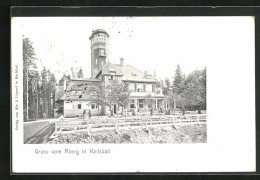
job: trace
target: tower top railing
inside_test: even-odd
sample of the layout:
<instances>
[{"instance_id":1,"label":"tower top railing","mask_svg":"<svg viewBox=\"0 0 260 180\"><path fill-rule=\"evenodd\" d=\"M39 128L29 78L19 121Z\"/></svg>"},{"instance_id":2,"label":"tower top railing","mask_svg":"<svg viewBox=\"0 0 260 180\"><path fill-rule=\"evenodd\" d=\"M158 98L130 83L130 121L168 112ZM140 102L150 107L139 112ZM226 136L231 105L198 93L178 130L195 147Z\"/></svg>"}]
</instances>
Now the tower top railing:
<instances>
[{"instance_id":1,"label":"tower top railing","mask_svg":"<svg viewBox=\"0 0 260 180\"><path fill-rule=\"evenodd\" d=\"M89 39L92 39L94 34L100 33L104 33L107 34L108 38L109 36L109 34L103 29L95 29L97 30L93 30L91 36L90 35Z\"/></svg>"}]
</instances>

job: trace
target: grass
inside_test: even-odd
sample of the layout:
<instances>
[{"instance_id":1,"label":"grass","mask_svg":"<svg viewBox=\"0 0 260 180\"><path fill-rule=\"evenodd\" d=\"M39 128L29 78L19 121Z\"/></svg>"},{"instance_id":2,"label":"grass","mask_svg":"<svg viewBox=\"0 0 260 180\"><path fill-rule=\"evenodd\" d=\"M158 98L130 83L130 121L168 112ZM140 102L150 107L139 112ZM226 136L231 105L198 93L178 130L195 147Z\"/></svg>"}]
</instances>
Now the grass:
<instances>
[{"instance_id":1,"label":"grass","mask_svg":"<svg viewBox=\"0 0 260 180\"><path fill-rule=\"evenodd\" d=\"M60 135L59 137L52 140L48 142L54 144L59 143L72 144L91 143L89 144L100 143L111 143L115 144L126 143L134 143L138 144L147 143L207 143L207 125L185 125L183 126L178 126L177 129L172 126L159 127L149 128L149 130L141 129L142 128L135 129L121 130L120 129L118 133L112 130L110 131L101 131L93 132L89 135L86 133L80 133L68 134Z\"/></svg>"}]
</instances>

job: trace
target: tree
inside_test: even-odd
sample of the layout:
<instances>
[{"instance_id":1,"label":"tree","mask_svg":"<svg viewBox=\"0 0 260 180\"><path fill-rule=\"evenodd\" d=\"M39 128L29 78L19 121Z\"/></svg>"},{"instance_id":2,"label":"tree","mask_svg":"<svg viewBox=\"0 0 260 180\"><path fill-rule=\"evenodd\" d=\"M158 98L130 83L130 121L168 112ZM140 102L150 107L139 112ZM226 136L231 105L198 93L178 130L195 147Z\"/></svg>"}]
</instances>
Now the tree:
<instances>
[{"instance_id":1,"label":"tree","mask_svg":"<svg viewBox=\"0 0 260 180\"><path fill-rule=\"evenodd\" d=\"M184 76L182 72L179 64L178 63L176 70L175 69L175 74L173 83L172 88L173 91L178 94L181 93L183 86L182 86L183 84Z\"/></svg>"},{"instance_id":2,"label":"tree","mask_svg":"<svg viewBox=\"0 0 260 180\"><path fill-rule=\"evenodd\" d=\"M118 89L117 93L118 91L117 97L118 95L118 104L122 107L124 108L125 112L125 116L126 118L126 113L127 107L130 101L130 97L131 91L129 89L129 83L125 83L123 82L118 85Z\"/></svg>"},{"instance_id":3,"label":"tree","mask_svg":"<svg viewBox=\"0 0 260 180\"><path fill-rule=\"evenodd\" d=\"M70 79L71 81L71 76L70 75L66 75L64 74L61 79L60 79L58 84L60 85L58 86L63 86L64 85L64 81L66 81L66 86L68 86L69 82Z\"/></svg>"},{"instance_id":4,"label":"tree","mask_svg":"<svg viewBox=\"0 0 260 180\"><path fill-rule=\"evenodd\" d=\"M184 89L181 95L182 99L184 100L184 104L186 107L189 106L197 106L201 107L202 105L206 105L206 68L203 70L196 70L191 73L187 78L184 83Z\"/></svg>"},{"instance_id":5,"label":"tree","mask_svg":"<svg viewBox=\"0 0 260 180\"><path fill-rule=\"evenodd\" d=\"M82 68L80 66L80 68L77 73L77 77L79 78L83 78L84 77Z\"/></svg>"},{"instance_id":6,"label":"tree","mask_svg":"<svg viewBox=\"0 0 260 180\"><path fill-rule=\"evenodd\" d=\"M46 69L45 66L41 72L41 81L42 79L41 86L42 84L41 89L41 94L42 110L42 117L45 118L46 118L48 113L47 98L47 88L48 90L47 71Z\"/></svg>"},{"instance_id":7,"label":"tree","mask_svg":"<svg viewBox=\"0 0 260 180\"><path fill-rule=\"evenodd\" d=\"M174 79L171 87L169 79L166 78L165 82L166 86L167 87L163 88L163 94L166 95L167 102L169 103L171 109L174 108L178 107L180 108L184 108L184 100L181 94L184 88L183 84L184 82L185 77L181 70L180 65L177 65L175 72L175 74Z\"/></svg>"},{"instance_id":8,"label":"tree","mask_svg":"<svg viewBox=\"0 0 260 180\"><path fill-rule=\"evenodd\" d=\"M148 105L148 109L149 107L151 111L151 115L153 115L154 107L154 102L153 98L151 94L147 94L145 97L146 104Z\"/></svg>"},{"instance_id":9,"label":"tree","mask_svg":"<svg viewBox=\"0 0 260 180\"><path fill-rule=\"evenodd\" d=\"M35 50L32 43L29 38L23 38L23 85L24 83L23 90L23 104L24 120L26 121L31 117L29 117L31 113L29 111L33 112L34 102L33 104L34 99L33 97L29 97L33 95L33 90L35 86L35 80L33 80L35 75L36 69L37 68L36 63Z\"/></svg>"},{"instance_id":10,"label":"tree","mask_svg":"<svg viewBox=\"0 0 260 180\"><path fill-rule=\"evenodd\" d=\"M56 83L56 79L53 73L51 73L50 78L49 85L50 83L50 92L51 96L50 94L51 101L50 105L51 107L50 106L51 112L51 117L54 117L55 113L55 89L56 91L55 87Z\"/></svg>"},{"instance_id":11,"label":"tree","mask_svg":"<svg viewBox=\"0 0 260 180\"><path fill-rule=\"evenodd\" d=\"M102 84L98 86L90 86L88 90L94 95L91 95L90 100L91 103L94 103L98 105L99 106L97 107L102 106L102 108L105 108L105 106L110 105L108 100L108 96L104 85ZM99 113L99 107L98 109L98 115ZM102 112L102 115L104 115L104 112Z\"/></svg>"},{"instance_id":12,"label":"tree","mask_svg":"<svg viewBox=\"0 0 260 180\"><path fill-rule=\"evenodd\" d=\"M129 89L129 84L124 82L120 82L116 80L113 80L111 83L111 85L109 85L106 87L108 94L108 101L110 105L110 106L114 104L120 106L126 110L126 108L130 101L130 97L131 91Z\"/></svg>"},{"instance_id":13,"label":"tree","mask_svg":"<svg viewBox=\"0 0 260 180\"><path fill-rule=\"evenodd\" d=\"M171 84L169 79L167 77L165 80L165 86L163 86L163 93L164 95L168 95L170 93L171 89Z\"/></svg>"}]
</instances>

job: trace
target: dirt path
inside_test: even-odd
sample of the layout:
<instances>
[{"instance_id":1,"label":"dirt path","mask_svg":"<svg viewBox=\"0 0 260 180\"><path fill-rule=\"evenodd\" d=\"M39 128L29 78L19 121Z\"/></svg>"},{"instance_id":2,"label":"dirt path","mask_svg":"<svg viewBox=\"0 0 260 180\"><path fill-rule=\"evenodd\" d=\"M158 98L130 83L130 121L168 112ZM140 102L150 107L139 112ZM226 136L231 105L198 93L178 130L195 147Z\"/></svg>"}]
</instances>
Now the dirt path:
<instances>
[{"instance_id":1,"label":"dirt path","mask_svg":"<svg viewBox=\"0 0 260 180\"><path fill-rule=\"evenodd\" d=\"M37 133L26 141L25 144L43 144L48 142L49 140L49 138L53 133L55 129L55 125L54 123L50 123Z\"/></svg>"}]
</instances>

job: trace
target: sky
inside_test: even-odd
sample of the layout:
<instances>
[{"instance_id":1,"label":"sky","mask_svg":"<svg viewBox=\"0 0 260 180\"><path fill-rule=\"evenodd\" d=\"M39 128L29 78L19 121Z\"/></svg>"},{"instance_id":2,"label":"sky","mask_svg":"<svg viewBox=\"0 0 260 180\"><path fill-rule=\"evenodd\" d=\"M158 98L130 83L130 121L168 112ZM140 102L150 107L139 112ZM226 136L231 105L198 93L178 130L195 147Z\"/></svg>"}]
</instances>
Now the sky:
<instances>
[{"instance_id":1,"label":"sky","mask_svg":"<svg viewBox=\"0 0 260 180\"><path fill-rule=\"evenodd\" d=\"M42 64L51 70L55 75L58 80L64 73L69 74L71 67L82 67L85 78L90 77L91 63L90 41L89 38L93 30L98 29L103 29L107 31L110 36L109 41L110 45L109 50L109 61L113 63L119 63L122 56L125 60L125 63L133 66L142 71L146 71L152 75L155 71L158 77L162 79L168 78L173 81L174 72L178 63L186 76L194 70L205 68L215 54L224 52L229 47L230 43L236 43L243 32L241 18L231 17L27 17L29 18L22 17L22 34L31 40L35 48L36 56ZM40 70L42 65L38 65Z\"/></svg>"}]
</instances>

